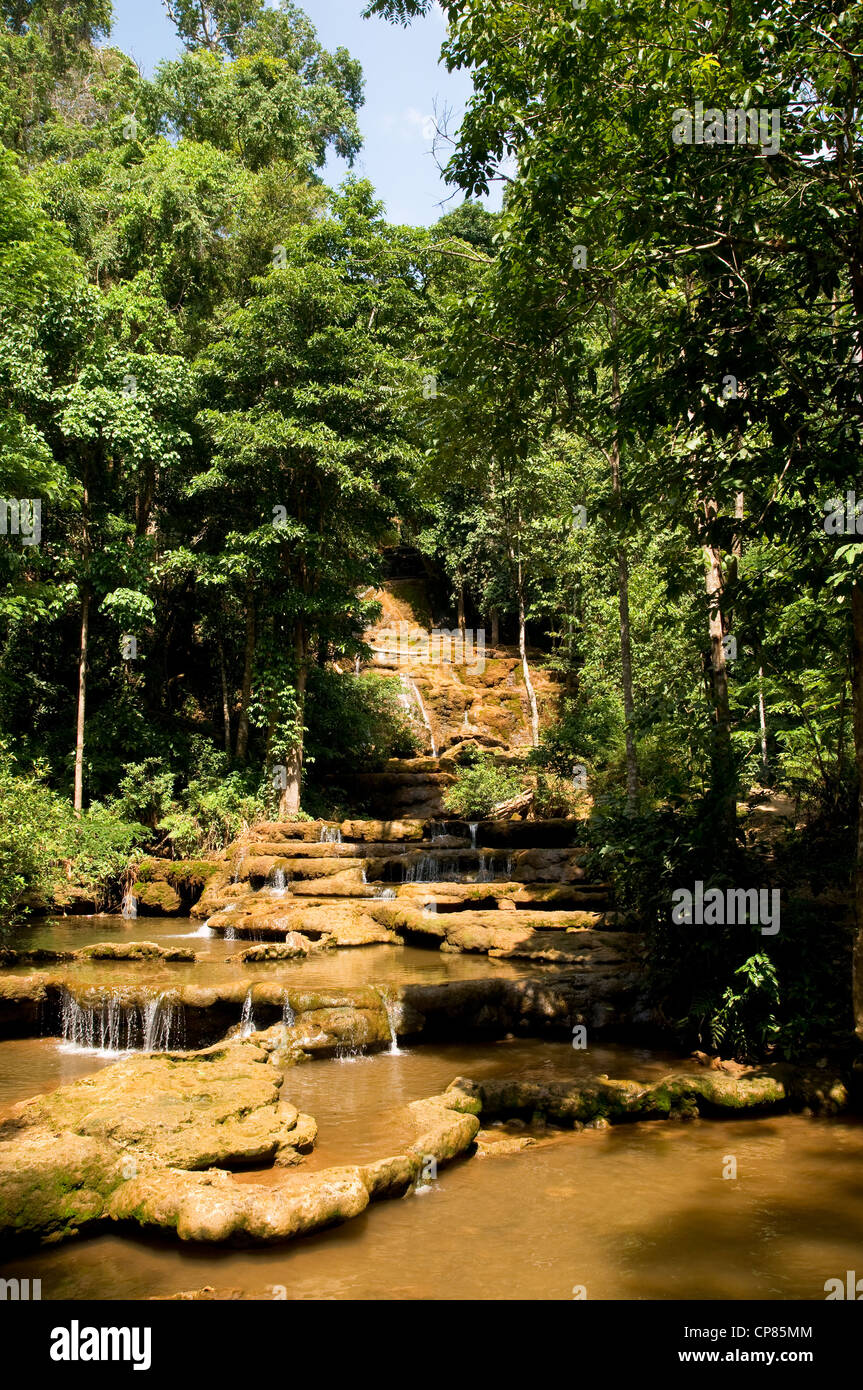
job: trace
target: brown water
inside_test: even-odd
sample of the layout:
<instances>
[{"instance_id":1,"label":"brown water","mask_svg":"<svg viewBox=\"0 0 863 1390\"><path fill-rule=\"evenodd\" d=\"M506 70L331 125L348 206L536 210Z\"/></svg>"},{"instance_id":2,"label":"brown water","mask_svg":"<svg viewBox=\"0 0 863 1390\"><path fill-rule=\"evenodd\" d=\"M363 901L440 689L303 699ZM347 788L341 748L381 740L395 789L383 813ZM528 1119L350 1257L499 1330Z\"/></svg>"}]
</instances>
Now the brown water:
<instances>
[{"instance_id":1,"label":"brown water","mask_svg":"<svg viewBox=\"0 0 863 1390\"><path fill-rule=\"evenodd\" d=\"M342 1227L273 1249L233 1250L181 1246L171 1239L107 1234L18 1258L6 1272L42 1280L43 1299L144 1298L209 1285L267 1299L275 1284L297 1299L572 1299L575 1286L584 1286L588 1299L824 1299L824 1281L863 1267L863 1124L780 1117L734 1122L654 1123L555 1136L518 1155L464 1160L446 1169L423 1193L375 1205ZM382 1157L414 1133L403 1112L406 1101L439 1092L455 1076L517 1075L552 1079L605 1070L612 1076L657 1077L669 1068L669 1058L610 1046L579 1053L564 1044L517 1041L494 1044L439 1046L342 1062L316 1061L289 1072L284 1089L295 1103L318 1118L321 1136L312 1166ZM243 1179L291 1182L297 1174L275 1170ZM731 1154L737 1159L738 1179L722 1180L723 1168Z\"/></svg>"},{"instance_id":2,"label":"brown water","mask_svg":"<svg viewBox=\"0 0 863 1390\"><path fill-rule=\"evenodd\" d=\"M179 945L193 949L199 958L195 964L122 961L76 961L18 965L3 972L15 975L48 974L62 977L74 986L152 985L158 991L189 984L216 986L259 980L304 988L350 988L373 984L437 983L452 980L537 975L544 968L531 961L503 961L481 955L451 954L432 948L374 945L321 952L295 961L246 964L226 960L254 943L247 939L227 941L220 937L198 937L201 924L185 918L131 920L105 916L47 920L6 937L5 944L20 949L78 950L94 943L148 941L164 946Z\"/></svg>"}]
</instances>

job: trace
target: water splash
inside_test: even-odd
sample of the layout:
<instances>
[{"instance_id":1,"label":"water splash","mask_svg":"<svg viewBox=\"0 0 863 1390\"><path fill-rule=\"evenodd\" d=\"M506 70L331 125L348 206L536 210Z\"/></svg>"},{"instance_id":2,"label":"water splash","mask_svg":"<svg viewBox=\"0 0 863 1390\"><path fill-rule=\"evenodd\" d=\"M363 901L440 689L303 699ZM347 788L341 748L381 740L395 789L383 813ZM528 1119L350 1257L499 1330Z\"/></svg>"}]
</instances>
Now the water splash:
<instances>
[{"instance_id":1,"label":"water splash","mask_svg":"<svg viewBox=\"0 0 863 1390\"><path fill-rule=\"evenodd\" d=\"M192 938L210 938L216 934L209 924L210 919L207 919L204 923L195 930L181 935L181 939Z\"/></svg>"}]
</instances>

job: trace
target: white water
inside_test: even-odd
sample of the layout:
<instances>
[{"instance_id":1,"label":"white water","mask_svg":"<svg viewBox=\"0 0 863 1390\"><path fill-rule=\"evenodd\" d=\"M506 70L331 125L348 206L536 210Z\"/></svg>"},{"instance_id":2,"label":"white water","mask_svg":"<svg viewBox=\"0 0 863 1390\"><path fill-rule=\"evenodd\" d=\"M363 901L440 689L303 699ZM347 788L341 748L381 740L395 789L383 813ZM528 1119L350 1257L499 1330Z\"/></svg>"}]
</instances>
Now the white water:
<instances>
[{"instance_id":1,"label":"white water","mask_svg":"<svg viewBox=\"0 0 863 1390\"><path fill-rule=\"evenodd\" d=\"M477 847L477 839L478 823L470 823L469 828L471 839L471 848L475 850Z\"/></svg>"},{"instance_id":2,"label":"white water","mask_svg":"<svg viewBox=\"0 0 863 1390\"><path fill-rule=\"evenodd\" d=\"M247 846L242 846L235 861L232 878L233 883L239 882L239 876L242 865L247 854Z\"/></svg>"},{"instance_id":3,"label":"white water","mask_svg":"<svg viewBox=\"0 0 863 1390\"><path fill-rule=\"evenodd\" d=\"M122 902L121 914L124 919L136 919L138 914L138 908L137 899L134 895L131 889L125 892Z\"/></svg>"},{"instance_id":4,"label":"white water","mask_svg":"<svg viewBox=\"0 0 863 1390\"><path fill-rule=\"evenodd\" d=\"M283 1001L282 1026L286 1029L293 1027L295 1023L295 1014L289 1002L289 996L286 990Z\"/></svg>"},{"instance_id":5,"label":"white water","mask_svg":"<svg viewBox=\"0 0 863 1390\"><path fill-rule=\"evenodd\" d=\"M395 889L389 888L383 888L376 891L374 895L375 899L388 900L395 899L397 895Z\"/></svg>"},{"instance_id":6,"label":"white water","mask_svg":"<svg viewBox=\"0 0 863 1390\"><path fill-rule=\"evenodd\" d=\"M410 677L402 676L401 680L409 691L412 699L418 710L422 721L427 731L431 746L432 756L436 758L438 754L438 749L436 744L432 727L422 696L414 680Z\"/></svg>"},{"instance_id":7,"label":"white water","mask_svg":"<svg viewBox=\"0 0 863 1390\"><path fill-rule=\"evenodd\" d=\"M391 1044L389 1050L390 1055L402 1055L401 1050L398 1045L398 1041L395 1018L396 1016L396 1006L395 1002L391 1000L383 990L379 990L380 995L386 1011L387 1018L391 1040Z\"/></svg>"},{"instance_id":8,"label":"white water","mask_svg":"<svg viewBox=\"0 0 863 1390\"><path fill-rule=\"evenodd\" d=\"M250 986L244 1001L241 1017L241 1025L240 1036L244 1038L250 1036L255 1030L253 1010L253 990Z\"/></svg>"},{"instance_id":9,"label":"white water","mask_svg":"<svg viewBox=\"0 0 863 1390\"><path fill-rule=\"evenodd\" d=\"M181 935L178 939L195 938L209 938L215 935L214 931L209 927L209 919L195 930Z\"/></svg>"},{"instance_id":10,"label":"white water","mask_svg":"<svg viewBox=\"0 0 863 1390\"><path fill-rule=\"evenodd\" d=\"M282 896L287 892L287 881L285 871L281 868L276 868L273 872L273 883L270 891L275 895Z\"/></svg>"},{"instance_id":11,"label":"white water","mask_svg":"<svg viewBox=\"0 0 863 1390\"><path fill-rule=\"evenodd\" d=\"M100 1056L118 1056L131 1051L165 1051L183 1048L185 1043L185 1018L183 1008L170 993L162 992L143 1007L125 1001L117 990L102 992L82 1003L64 988L61 1006L62 1052L94 1052Z\"/></svg>"},{"instance_id":12,"label":"white water","mask_svg":"<svg viewBox=\"0 0 863 1390\"><path fill-rule=\"evenodd\" d=\"M342 837L340 828L336 826L322 826L319 839L320 843L342 844Z\"/></svg>"}]
</instances>

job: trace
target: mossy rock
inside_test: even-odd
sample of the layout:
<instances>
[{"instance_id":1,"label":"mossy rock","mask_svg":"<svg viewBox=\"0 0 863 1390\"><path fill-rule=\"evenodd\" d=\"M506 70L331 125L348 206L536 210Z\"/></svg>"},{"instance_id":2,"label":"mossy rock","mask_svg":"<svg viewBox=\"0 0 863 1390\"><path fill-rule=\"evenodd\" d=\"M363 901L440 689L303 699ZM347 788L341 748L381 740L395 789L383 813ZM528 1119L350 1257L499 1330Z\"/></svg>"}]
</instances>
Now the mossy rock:
<instances>
[{"instance_id":1,"label":"mossy rock","mask_svg":"<svg viewBox=\"0 0 863 1390\"><path fill-rule=\"evenodd\" d=\"M152 912L169 915L181 913L182 901L179 893L170 883L162 880L139 881L133 887L132 892L140 908L145 908Z\"/></svg>"}]
</instances>

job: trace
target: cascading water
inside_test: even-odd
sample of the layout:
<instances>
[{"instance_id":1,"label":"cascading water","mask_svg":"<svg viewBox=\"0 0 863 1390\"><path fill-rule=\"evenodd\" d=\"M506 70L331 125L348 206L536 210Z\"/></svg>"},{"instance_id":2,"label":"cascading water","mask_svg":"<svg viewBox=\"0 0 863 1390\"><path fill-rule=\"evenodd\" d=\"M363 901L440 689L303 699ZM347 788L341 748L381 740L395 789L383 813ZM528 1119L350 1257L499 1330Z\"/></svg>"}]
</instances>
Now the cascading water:
<instances>
[{"instance_id":1,"label":"cascading water","mask_svg":"<svg viewBox=\"0 0 863 1390\"><path fill-rule=\"evenodd\" d=\"M130 888L125 893L123 897L121 909L121 916L125 919L136 919L138 914L138 904L137 899Z\"/></svg>"},{"instance_id":2,"label":"cascading water","mask_svg":"<svg viewBox=\"0 0 863 1390\"><path fill-rule=\"evenodd\" d=\"M246 995L243 1006L241 1017L241 1021L240 1036L244 1038L250 1036L255 1030L253 1010L253 990L251 986Z\"/></svg>"},{"instance_id":3,"label":"cascading water","mask_svg":"<svg viewBox=\"0 0 863 1390\"><path fill-rule=\"evenodd\" d=\"M421 694L415 682L412 678L402 675L401 680L406 692L409 692L410 699L417 708L428 735L431 746L432 757L437 758L438 751L431 723ZM410 708L409 703L405 708Z\"/></svg>"},{"instance_id":4,"label":"cascading water","mask_svg":"<svg viewBox=\"0 0 863 1390\"><path fill-rule=\"evenodd\" d=\"M67 1051L89 1050L102 1055L115 1055L140 1045L141 1031L139 1014L136 1007L127 1005L117 991L103 992L82 1002L77 999L64 986L61 1000L62 1050Z\"/></svg>"},{"instance_id":5,"label":"cascading water","mask_svg":"<svg viewBox=\"0 0 863 1390\"><path fill-rule=\"evenodd\" d=\"M396 1001L392 1000L382 988L378 991L385 1008L391 1041L389 1051L390 1055L402 1055L401 1050L398 1045L398 1040L396 1024L396 1012L397 1006Z\"/></svg>"},{"instance_id":6,"label":"cascading water","mask_svg":"<svg viewBox=\"0 0 863 1390\"><path fill-rule=\"evenodd\" d=\"M163 992L147 1004L143 1012L144 1038L144 1051L153 1052L183 1050L185 1046L185 1012L182 1004L171 993Z\"/></svg>"},{"instance_id":7,"label":"cascading water","mask_svg":"<svg viewBox=\"0 0 863 1390\"><path fill-rule=\"evenodd\" d=\"M321 843L342 844L342 837L340 828L332 826L322 826L319 841Z\"/></svg>"},{"instance_id":8,"label":"cascading water","mask_svg":"<svg viewBox=\"0 0 863 1390\"><path fill-rule=\"evenodd\" d=\"M389 888L383 888L375 891L374 898L382 900L392 900L397 897L395 889Z\"/></svg>"},{"instance_id":9,"label":"cascading water","mask_svg":"<svg viewBox=\"0 0 863 1390\"><path fill-rule=\"evenodd\" d=\"M183 938L210 938L215 934L209 924L209 918L204 923L195 930L188 933L182 934Z\"/></svg>"},{"instance_id":10,"label":"cascading water","mask_svg":"<svg viewBox=\"0 0 863 1390\"><path fill-rule=\"evenodd\" d=\"M82 1001L64 987L61 998L62 1049L70 1051L87 1050L102 1055L116 1055L135 1050L154 1051L183 1050L185 1043L185 1019L183 1007L171 994L162 993L142 1007L133 1002L127 1002L119 990L90 992Z\"/></svg>"},{"instance_id":11,"label":"cascading water","mask_svg":"<svg viewBox=\"0 0 863 1390\"><path fill-rule=\"evenodd\" d=\"M447 861L430 854L421 854L415 862L407 865L404 871L403 883L428 883L442 881L446 879L457 878L459 871L458 861L454 859Z\"/></svg>"},{"instance_id":12,"label":"cascading water","mask_svg":"<svg viewBox=\"0 0 863 1390\"><path fill-rule=\"evenodd\" d=\"M296 1021L295 1013L291 1006L289 996L286 990L283 998L282 1025L286 1030L294 1026Z\"/></svg>"},{"instance_id":13,"label":"cascading water","mask_svg":"<svg viewBox=\"0 0 863 1390\"><path fill-rule=\"evenodd\" d=\"M274 895L283 896L287 890L287 879L284 869L278 867L273 872L273 880L271 890Z\"/></svg>"},{"instance_id":14,"label":"cascading water","mask_svg":"<svg viewBox=\"0 0 863 1390\"><path fill-rule=\"evenodd\" d=\"M471 848L476 851L477 845L477 841L478 823L470 823L469 828L471 840Z\"/></svg>"},{"instance_id":15,"label":"cascading water","mask_svg":"<svg viewBox=\"0 0 863 1390\"><path fill-rule=\"evenodd\" d=\"M240 849L233 866L232 883L238 883L240 872L244 861L247 855L247 848L244 844Z\"/></svg>"}]
</instances>

